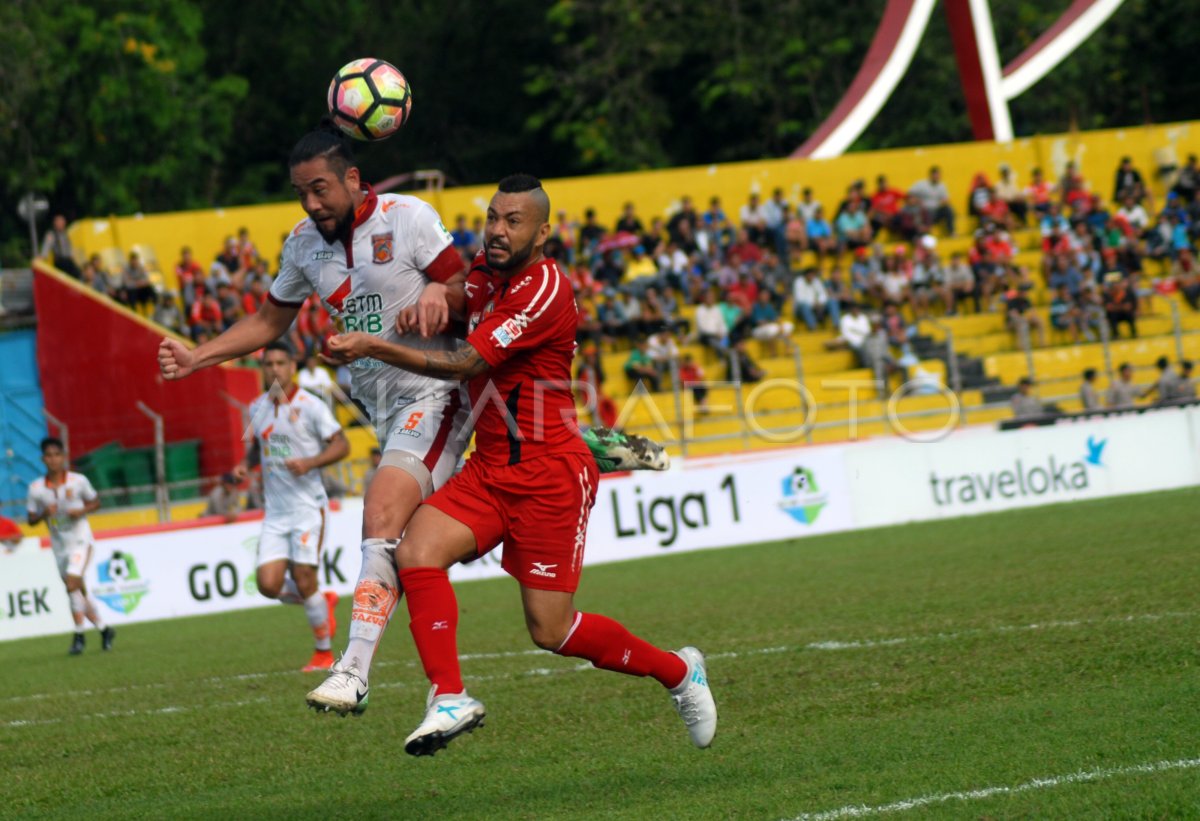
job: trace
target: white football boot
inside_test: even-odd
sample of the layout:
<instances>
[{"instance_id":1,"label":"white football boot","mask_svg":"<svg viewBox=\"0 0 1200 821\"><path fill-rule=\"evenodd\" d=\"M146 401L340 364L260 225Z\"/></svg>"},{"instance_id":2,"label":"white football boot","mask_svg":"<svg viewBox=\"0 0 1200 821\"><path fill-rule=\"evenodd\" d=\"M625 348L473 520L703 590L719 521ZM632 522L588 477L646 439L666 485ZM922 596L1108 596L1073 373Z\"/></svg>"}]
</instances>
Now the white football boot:
<instances>
[{"instance_id":1,"label":"white football boot","mask_svg":"<svg viewBox=\"0 0 1200 821\"><path fill-rule=\"evenodd\" d=\"M677 711L687 727L692 742L699 748L707 748L712 743L717 727L717 711L714 699L708 684L705 659L703 653L695 647L688 646L674 652L688 664L688 673L682 683L669 691Z\"/></svg>"},{"instance_id":2,"label":"white football boot","mask_svg":"<svg viewBox=\"0 0 1200 821\"><path fill-rule=\"evenodd\" d=\"M482 726L486 711L483 704L465 693L434 696L436 687L431 687L427 700L426 714L422 722L406 740L405 751L412 756L432 755L447 746L450 741L463 733L472 732L477 726Z\"/></svg>"},{"instance_id":3,"label":"white football boot","mask_svg":"<svg viewBox=\"0 0 1200 821\"><path fill-rule=\"evenodd\" d=\"M360 715L368 708L368 686L360 676L357 668L343 658L334 663L327 678L320 685L309 692L306 697L306 704L319 712L335 712L344 717L349 714Z\"/></svg>"}]
</instances>

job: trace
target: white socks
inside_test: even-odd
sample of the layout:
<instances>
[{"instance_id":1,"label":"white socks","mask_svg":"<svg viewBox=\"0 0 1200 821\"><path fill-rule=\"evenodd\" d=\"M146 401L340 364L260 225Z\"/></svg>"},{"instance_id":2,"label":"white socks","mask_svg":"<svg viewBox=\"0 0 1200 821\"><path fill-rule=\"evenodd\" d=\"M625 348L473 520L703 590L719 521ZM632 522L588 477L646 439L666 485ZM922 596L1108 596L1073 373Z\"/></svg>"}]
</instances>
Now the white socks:
<instances>
[{"instance_id":1,"label":"white socks","mask_svg":"<svg viewBox=\"0 0 1200 821\"><path fill-rule=\"evenodd\" d=\"M331 650L331 641L328 620L328 605L322 593L318 591L308 598L302 601L307 618L315 638L315 649L327 651Z\"/></svg>"},{"instance_id":2,"label":"white socks","mask_svg":"<svg viewBox=\"0 0 1200 821\"><path fill-rule=\"evenodd\" d=\"M343 656L355 669L366 684L371 663L379 642L400 597L400 587L394 559L395 550L400 540L391 539L369 538L362 541L362 564L355 590L348 646Z\"/></svg>"}]
</instances>

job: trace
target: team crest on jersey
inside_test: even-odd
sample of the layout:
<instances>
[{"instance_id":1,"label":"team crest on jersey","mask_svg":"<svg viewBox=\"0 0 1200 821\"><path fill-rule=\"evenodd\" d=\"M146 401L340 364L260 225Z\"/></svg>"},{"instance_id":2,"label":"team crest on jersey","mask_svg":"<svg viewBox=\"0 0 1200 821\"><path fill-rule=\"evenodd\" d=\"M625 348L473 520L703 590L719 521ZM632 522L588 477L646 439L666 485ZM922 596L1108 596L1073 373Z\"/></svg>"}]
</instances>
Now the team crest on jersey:
<instances>
[{"instance_id":1,"label":"team crest on jersey","mask_svg":"<svg viewBox=\"0 0 1200 821\"><path fill-rule=\"evenodd\" d=\"M373 262L376 264L386 264L392 262L394 258L394 241L393 232L386 232L388 233L377 235L372 235L371 239L373 251Z\"/></svg>"}]
</instances>

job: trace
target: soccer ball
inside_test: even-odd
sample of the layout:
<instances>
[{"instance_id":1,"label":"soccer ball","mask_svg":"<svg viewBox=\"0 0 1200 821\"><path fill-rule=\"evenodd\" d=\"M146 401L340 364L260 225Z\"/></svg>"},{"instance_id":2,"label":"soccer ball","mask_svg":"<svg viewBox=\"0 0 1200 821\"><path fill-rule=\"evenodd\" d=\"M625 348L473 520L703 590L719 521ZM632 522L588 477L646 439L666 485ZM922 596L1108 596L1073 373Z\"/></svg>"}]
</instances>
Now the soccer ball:
<instances>
[{"instance_id":1,"label":"soccer ball","mask_svg":"<svg viewBox=\"0 0 1200 821\"><path fill-rule=\"evenodd\" d=\"M412 106L412 94L408 82L401 72L388 62L372 58L364 58L347 63L335 75L328 89L328 107L333 120L342 131L354 138L371 141L383 139L394 133L407 121Z\"/></svg>"}]
</instances>

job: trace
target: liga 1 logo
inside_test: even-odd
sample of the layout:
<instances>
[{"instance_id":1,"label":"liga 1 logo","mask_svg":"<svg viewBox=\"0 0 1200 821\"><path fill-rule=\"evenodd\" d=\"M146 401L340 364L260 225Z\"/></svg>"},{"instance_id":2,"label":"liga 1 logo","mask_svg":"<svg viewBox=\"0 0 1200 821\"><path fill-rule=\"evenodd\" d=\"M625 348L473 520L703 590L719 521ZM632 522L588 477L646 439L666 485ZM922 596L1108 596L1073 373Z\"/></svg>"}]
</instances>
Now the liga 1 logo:
<instances>
[{"instance_id":1,"label":"liga 1 logo","mask_svg":"<svg viewBox=\"0 0 1200 821\"><path fill-rule=\"evenodd\" d=\"M135 559L131 554L120 551L114 551L111 557L97 565L98 582L93 591L96 597L111 609L122 614L129 614L137 607L141 600L149 591L150 586L149 581L142 578Z\"/></svg>"},{"instance_id":2,"label":"liga 1 logo","mask_svg":"<svg viewBox=\"0 0 1200 821\"><path fill-rule=\"evenodd\" d=\"M790 474L783 478L781 485L783 498L778 504L781 509L799 523L807 525L814 524L821 510L828 504L828 495L820 491L814 472L808 468L797 466Z\"/></svg>"}]
</instances>

